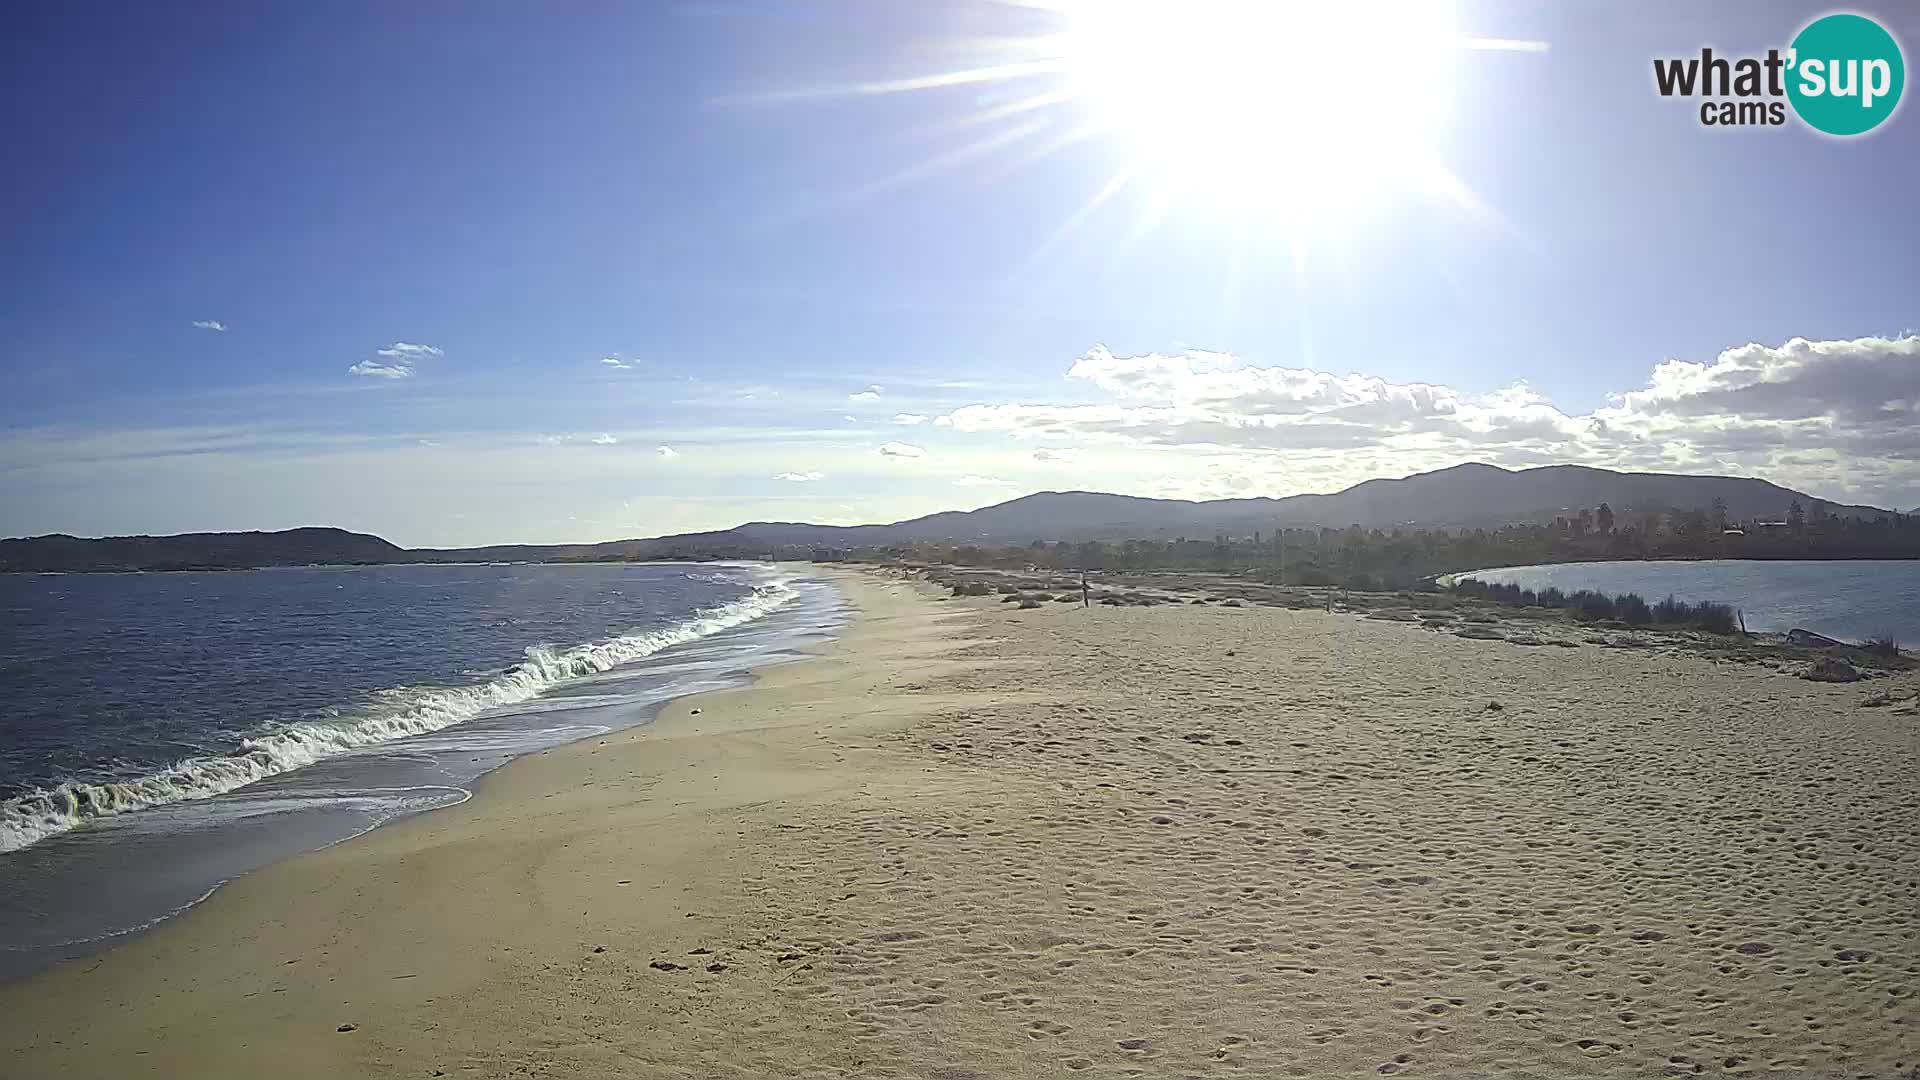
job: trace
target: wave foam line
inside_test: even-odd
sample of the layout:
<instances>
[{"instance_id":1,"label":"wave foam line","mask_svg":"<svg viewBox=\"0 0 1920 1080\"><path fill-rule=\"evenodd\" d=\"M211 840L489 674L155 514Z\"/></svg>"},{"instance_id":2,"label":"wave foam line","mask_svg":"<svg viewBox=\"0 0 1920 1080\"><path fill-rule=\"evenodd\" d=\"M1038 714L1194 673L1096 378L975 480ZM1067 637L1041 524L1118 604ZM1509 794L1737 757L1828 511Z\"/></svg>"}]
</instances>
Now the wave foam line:
<instances>
[{"instance_id":1,"label":"wave foam line","mask_svg":"<svg viewBox=\"0 0 1920 1080\"><path fill-rule=\"evenodd\" d=\"M471 687L425 690L410 694L394 710L341 723L293 722L246 741L226 756L189 758L148 776L121 782L70 782L10 799L0 805L0 852L13 851L95 819L153 806L209 798L358 748L439 730L472 718L487 710L526 701L561 683L607 670L766 616L798 595L783 580L756 587L751 595L666 628L557 651L539 645L526 649L526 659L489 682Z\"/></svg>"}]
</instances>

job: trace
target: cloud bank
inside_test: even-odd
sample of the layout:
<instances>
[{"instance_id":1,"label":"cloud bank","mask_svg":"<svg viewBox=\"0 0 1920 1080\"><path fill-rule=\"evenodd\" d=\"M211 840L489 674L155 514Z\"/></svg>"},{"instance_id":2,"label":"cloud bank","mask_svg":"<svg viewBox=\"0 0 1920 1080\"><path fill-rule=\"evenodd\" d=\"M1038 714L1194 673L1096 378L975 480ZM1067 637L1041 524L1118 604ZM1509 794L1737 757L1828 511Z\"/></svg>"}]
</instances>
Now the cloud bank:
<instances>
[{"instance_id":1,"label":"cloud bank","mask_svg":"<svg viewBox=\"0 0 1920 1080\"><path fill-rule=\"evenodd\" d=\"M936 419L936 425L965 433L1003 433L1024 440L1164 448L1231 454L1243 466L1322 462L1334 455L1352 456L1367 475L1398 474L1475 459L1518 468L1560 462L1626 469L1762 475L1782 483L1856 493L1920 484L1920 336L1742 345L1707 361L1666 360L1651 369L1644 387L1609 397L1607 405L1583 414L1564 411L1523 383L1480 395L1437 383L1396 383L1374 376L1250 364L1231 354L1195 351L1122 357L1099 345L1074 360L1066 376L1107 400L1072 404L1015 402L968 404ZM1050 462L1059 451L1041 448L1034 459Z\"/></svg>"}]
</instances>

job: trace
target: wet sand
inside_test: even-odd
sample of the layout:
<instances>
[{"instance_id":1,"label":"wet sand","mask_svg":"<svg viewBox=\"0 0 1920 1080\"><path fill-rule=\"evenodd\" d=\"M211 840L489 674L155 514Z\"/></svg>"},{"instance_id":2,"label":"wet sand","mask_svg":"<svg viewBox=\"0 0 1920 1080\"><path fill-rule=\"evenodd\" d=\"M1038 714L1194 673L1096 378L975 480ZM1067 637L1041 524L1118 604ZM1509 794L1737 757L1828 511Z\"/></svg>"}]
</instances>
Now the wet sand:
<instances>
[{"instance_id":1,"label":"wet sand","mask_svg":"<svg viewBox=\"0 0 1920 1080\"><path fill-rule=\"evenodd\" d=\"M233 882L196 910L116 949L0 989L0 1076L1028 1075L1415 1076L1905 1075L1920 1063L1920 719L1909 706L1862 708L1870 687L1811 683L1752 666L1600 648L1529 648L1323 612L1195 606L1030 609L860 574L846 585L862 614L820 659L768 669L753 686L674 702L653 726L546 752L492 774L472 800ZM1910 693L1919 677L1905 674L1871 686Z\"/></svg>"}]
</instances>

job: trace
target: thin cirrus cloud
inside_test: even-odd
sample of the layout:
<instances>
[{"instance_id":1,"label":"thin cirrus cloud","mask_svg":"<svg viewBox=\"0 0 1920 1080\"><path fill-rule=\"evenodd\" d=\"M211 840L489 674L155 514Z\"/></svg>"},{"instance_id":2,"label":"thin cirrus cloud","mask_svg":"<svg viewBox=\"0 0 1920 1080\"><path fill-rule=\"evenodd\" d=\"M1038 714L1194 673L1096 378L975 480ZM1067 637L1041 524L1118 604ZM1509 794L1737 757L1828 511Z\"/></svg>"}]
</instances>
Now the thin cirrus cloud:
<instances>
[{"instance_id":1,"label":"thin cirrus cloud","mask_svg":"<svg viewBox=\"0 0 1920 1080\"><path fill-rule=\"evenodd\" d=\"M444 357L444 350L434 346L400 341L376 350L377 360L363 360L354 364L348 369L348 373L357 376L394 380L409 378L415 374L417 362L423 359Z\"/></svg>"},{"instance_id":2,"label":"thin cirrus cloud","mask_svg":"<svg viewBox=\"0 0 1920 1080\"><path fill-rule=\"evenodd\" d=\"M813 482L825 479L825 474L817 471L799 472L788 471L774 474L772 478L776 480L799 483Z\"/></svg>"},{"instance_id":3,"label":"thin cirrus cloud","mask_svg":"<svg viewBox=\"0 0 1920 1080\"><path fill-rule=\"evenodd\" d=\"M912 444L890 441L880 445L878 451L882 456L897 460L914 460L926 457L927 451L923 448Z\"/></svg>"},{"instance_id":4,"label":"thin cirrus cloud","mask_svg":"<svg viewBox=\"0 0 1920 1080\"><path fill-rule=\"evenodd\" d=\"M928 415L909 413L901 413L896 415L891 419L893 424L905 426L915 426L928 423L931 419Z\"/></svg>"},{"instance_id":5,"label":"thin cirrus cloud","mask_svg":"<svg viewBox=\"0 0 1920 1080\"><path fill-rule=\"evenodd\" d=\"M191 323L193 327L214 332L224 333L229 329L227 325L218 320L196 320Z\"/></svg>"}]
</instances>

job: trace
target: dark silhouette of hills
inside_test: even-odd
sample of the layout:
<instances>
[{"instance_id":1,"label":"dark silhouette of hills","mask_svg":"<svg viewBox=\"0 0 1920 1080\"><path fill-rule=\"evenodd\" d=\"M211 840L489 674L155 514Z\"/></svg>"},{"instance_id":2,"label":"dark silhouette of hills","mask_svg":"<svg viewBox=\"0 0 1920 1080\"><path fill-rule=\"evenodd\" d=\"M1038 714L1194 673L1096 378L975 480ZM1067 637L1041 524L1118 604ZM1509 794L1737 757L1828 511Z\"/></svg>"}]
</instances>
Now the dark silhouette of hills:
<instances>
[{"instance_id":1,"label":"dark silhouette of hills","mask_svg":"<svg viewBox=\"0 0 1920 1080\"><path fill-rule=\"evenodd\" d=\"M1469 528L1544 522L1606 503L1622 526L1653 513L1709 509L1720 501L1730 521L1785 519L1795 501L1807 512L1878 519L1891 512L1868 506L1836 504L1753 478L1622 472L1566 464L1514 471L1475 462L1403 478L1369 480L1338 492L1287 497L1195 501L1158 499L1083 491L1041 492L972 511L950 511L888 524L831 526L794 522L754 522L726 530L593 544L497 546L455 549L402 549L375 536L315 527L268 533L214 533L84 539L60 535L0 541L0 571L62 571L222 569L286 565L416 562L541 561L756 557L790 548L846 548L937 541L1008 544L1034 541L1201 538L1284 527Z\"/></svg>"},{"instance_id":2,"label":"dark silhouette of hills","mask_svg":"<svg viewBox=\"0 0 1920 1080\"><path fill-rule=\"evenodd\" d=\"M195 533L163 536L132 536L86 539L60 534L23 539L0 539L0 571L77 572L137 570L242 569L284 565L389 563L406 560L406 551L378 537L332 528L303 528L274 532Z\"/></svg>"}]
</instances>

